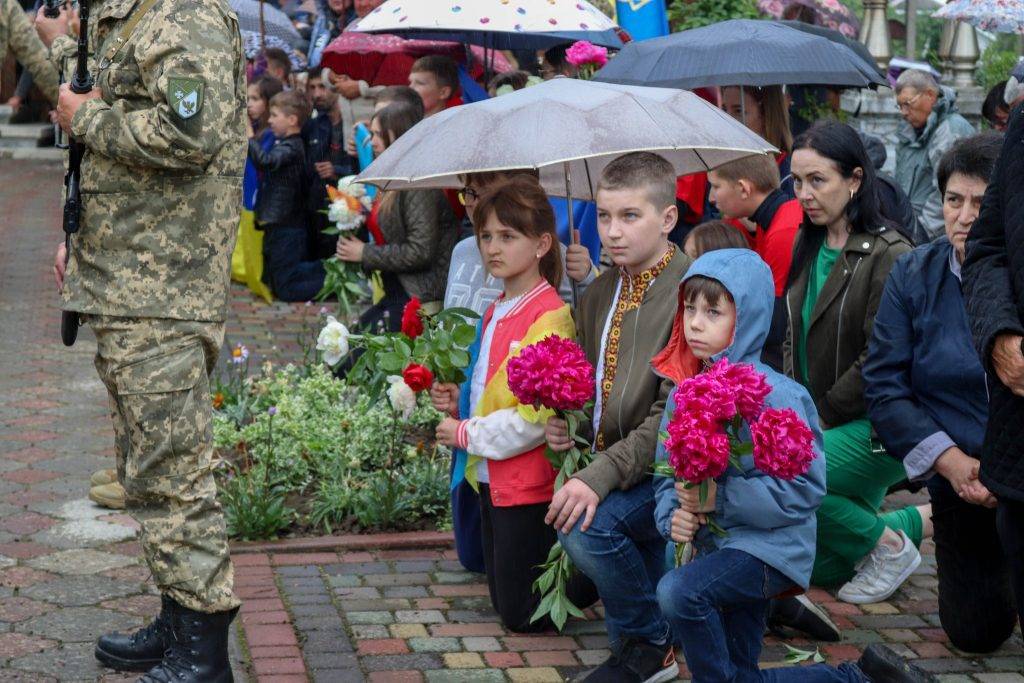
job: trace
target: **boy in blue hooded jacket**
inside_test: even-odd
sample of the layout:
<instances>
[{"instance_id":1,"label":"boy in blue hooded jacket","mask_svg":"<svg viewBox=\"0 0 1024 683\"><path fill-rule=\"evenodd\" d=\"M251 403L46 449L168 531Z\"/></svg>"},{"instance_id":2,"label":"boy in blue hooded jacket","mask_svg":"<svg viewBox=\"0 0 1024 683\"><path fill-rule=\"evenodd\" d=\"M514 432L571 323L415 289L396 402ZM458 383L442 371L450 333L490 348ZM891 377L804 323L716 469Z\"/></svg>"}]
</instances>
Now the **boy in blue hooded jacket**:
<instances>
[{"instance_id":1,"label":"boy in blue hooded jacket","mask_svg":"<svg viewBox=\"0 0 1024 683\"><path fill-rule=\"evenodd\" d=\"M658 601L682 648L694 682L764 680L858 682L881 677L885 680L924 680L918 677L906 678L907 668L892 651L876 648L860 662L758 671L758 661L770 598L800 592L808 586L815 555L816 511L825 492L825 463L818 417L811 397L801 385L764 365L759 358L771 324L774 291L771 270L754 252L743 249L725 249L707 253L694 262L681 285L679 308L668 346L651 361L654 371L678 383L724 357L733 363L746 363L765 375L771 389L765 407L793 409L812 428L816 456L806 473L788 481L772 477L754 467L752 454L741 457L742 470L732 466L711 483L705 504L700 503L697 487L688 489L666 477L655 478L656 527L667 540L694 543L697 553L693 560L664 575L657 588ZM661 430L665 430L675 409L674 389L667 402ZM709 513L727 534L717 537L706 526ZM663 444L659 442L656 460L668 459ZM744 424L740 438L750 440L749 426Z\"/></svg>"}]
</instances>

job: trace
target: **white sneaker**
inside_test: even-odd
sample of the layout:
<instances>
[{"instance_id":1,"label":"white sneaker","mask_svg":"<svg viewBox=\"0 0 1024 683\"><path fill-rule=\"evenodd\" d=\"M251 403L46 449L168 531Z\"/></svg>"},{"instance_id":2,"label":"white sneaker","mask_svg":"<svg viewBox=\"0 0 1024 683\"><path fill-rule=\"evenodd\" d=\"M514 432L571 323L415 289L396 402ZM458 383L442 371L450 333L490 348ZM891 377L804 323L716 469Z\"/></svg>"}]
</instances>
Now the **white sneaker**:
<instances>
[{"instance_id":1,"label":"white sneaker","mask_svg":"<svg viewBox=\"0 0 1024 683\"><path fill-rule=\"evenodd\" d=\"M900 551L893 551L888 545L880 544L857 565L858 573L838 590L837 597L844 602L855 604L867 604L880 602L889 598L920 564L922 556L904 531L898 531L904 545Z\"/></svg>"}]
</instances>

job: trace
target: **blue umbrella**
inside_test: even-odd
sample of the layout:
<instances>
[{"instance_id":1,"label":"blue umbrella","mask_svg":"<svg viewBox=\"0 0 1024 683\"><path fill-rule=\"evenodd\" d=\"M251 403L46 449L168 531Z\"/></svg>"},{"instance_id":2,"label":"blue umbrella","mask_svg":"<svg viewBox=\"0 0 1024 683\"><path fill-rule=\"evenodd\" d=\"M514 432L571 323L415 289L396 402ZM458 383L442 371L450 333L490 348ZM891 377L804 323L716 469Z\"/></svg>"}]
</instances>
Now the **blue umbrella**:
<instances>
[{"instance_id":1,"label":"blue umbrella","mask_svg":"<svg viewBox=\"0 0 1024 683\"><path fill-rule=\"evenodd\" d=\"M662 37L629 43L595 75L594 80L620 84L687 89L711 86L760 86L790 84L826 84L839 87L867 87L887 84L879 72L847 46L838 44L824 37L769 21L747 20L730 20Z\"/></svg>"}]
</instances>

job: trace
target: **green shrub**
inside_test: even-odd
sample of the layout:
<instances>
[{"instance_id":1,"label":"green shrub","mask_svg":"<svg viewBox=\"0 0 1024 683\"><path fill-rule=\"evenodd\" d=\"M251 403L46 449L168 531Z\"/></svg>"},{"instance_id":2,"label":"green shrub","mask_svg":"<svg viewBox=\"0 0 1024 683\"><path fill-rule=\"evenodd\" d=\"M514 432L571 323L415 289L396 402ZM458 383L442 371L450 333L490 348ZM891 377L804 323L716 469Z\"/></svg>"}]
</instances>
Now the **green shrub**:
<instances>
[{"instance_id":1,"label":"green shrub","mask_svg":"<svg viewBox=\"0 0 1024 683\"><path fill-rule=\"evenodd\" d=\"M224 508L228 532L231 536L245 540L256 540L276 537L278 533L288 528L295 518L295 511L285 504L287 488L271 479L266 468L257 466L248 471L229 478L221 487L220 496Z\"/></svg>"},{"instance_id":2,"label":"green shrub","mask_svg":"<svg viewBox=\"0 0 1024 683\"><path fill-rule=\"evenodd\" d=\"M755 0L672 0L667 9L669 21L673 32L682 31L705 26L731 19L755 19L760 16Z\"/></svg>"},{"instance_id":3,"label":"green shrub","mask_svg":"<svg viewBox=\"0 0 1024 683\"><path fill-rule=\"evenodd\" d=\"M1017 62L1018 56L1014 51L1005 49L997 42L993 42L981 55L976 73L976 83L986 91L1000 82L1008 79L1010 73Z\"/></svg>"}]
</instances>

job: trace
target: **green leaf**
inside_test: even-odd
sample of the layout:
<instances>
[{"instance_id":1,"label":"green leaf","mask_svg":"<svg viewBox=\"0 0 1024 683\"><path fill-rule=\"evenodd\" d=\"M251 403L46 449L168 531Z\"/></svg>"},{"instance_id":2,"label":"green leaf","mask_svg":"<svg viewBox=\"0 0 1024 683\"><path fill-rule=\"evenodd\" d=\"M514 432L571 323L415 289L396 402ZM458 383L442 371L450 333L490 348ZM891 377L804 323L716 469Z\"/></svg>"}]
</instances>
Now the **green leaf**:
<instances>
[{"instance_id":1,"label":"green leaf","mask_svg":"<svg viewBox=\"0 0 1024 683\"><path fill-rule=\"evenodd\" d=\"M666 461L659 461L654 463L653 474L659 476L670 478L674 478L676 473L674 468Z\"/></svg>"},{"instance_id":2,"label":"green leaf","mask_svg":"<svg viewBox=\"0 0 1024 683\"><path fill-rule=\"evenodd\" d=\"M469 319L479 319L481 316L471 309L454 307L445 309L438 313L436 317L442 320L452 319L456 316Z\"/></svg>"},{"instance_id":3,"label":"green leaf","mask_svg":"<svg viewBox=\"0 0 1024 683\"><path fill-rule=\"evenodd\" d=\"M551 592L544 596L531 618L531 624L541 619L545 616L549 614L553 602L555 598L555 593Z\"/></svg>"},{"instance_id":4,"label":"green leaf","mask_svg":"<svg viewBox=\"0 0 1024 683\"><path fill-rule=\"evenodd\" d=\"M550 590L555 578L555 573L553 569L542 573L535 582L535 591L543 594Z\"/></svg>"},{"instance_id":5,"label":"green leaf","mask_svg":"<svg viewBox=\"0 0 1024 683\"><path fill-rule=\"evenodd\" d=\"M463 350L456 349L449 352L448 357L453 367L464 368L468 367L470 359L469 354Z\"/></svg>"},{"instance_id":6,"label":"green leaf","mask_svg":"<svg viewBox=\"0 0 1024 683\"><path fill-rule=\"evenodd\" d=\"M452 338L456 345L462 348L466 348L474 342L476 337L476 331L475 327L468 325L457 325L452 332Z\"/></svg>"},{"instance_id":7,"label":"green leaf","mask_svg":"<svg viewBox=\"0 0 1024 683\"><path fill-rule=\"evenodd\" d=\"M557 631L561 631L565 624L568 614L566 604L568 600L563 593L556 593L556 597L551 606L550 617Z\"/></svg>"},{"instance_id":8,"label":"green leaf","mask_svg":"<svg viewBox=\"0 0 1024 683\"><path fill-rule=\"evenodd\" d=\"M385 372L392 373L401 372L405 366L404 358L394 352L385 352L378 354L377 359L378 366Z\"/></svg>"},{"instance_id":9,"label":"green leaf","mask_svg":"<svg viewBox=\"0 0 1024 683\"><path fill-rule=\"evenodd\" d=\"M708 480L704 480L700 482L698 491L699 503L701 507L706 505L709 494L709 487Z\"/></svg>"},{"instance_id":10,"label":"green leaf","mask_svg":"<svg viewBox=\"0 0 1024 683\"><path fill-rule=\"evenodd\" d=\"M408 360L412 354L412 350L408 343L403 338L395 337L394 342L395 352L406 360Z\"/></svg>"}]
</instances>

